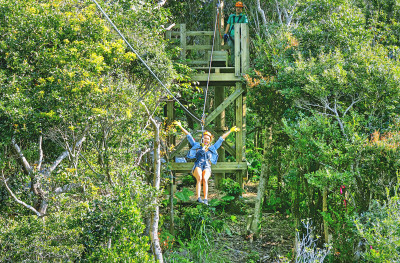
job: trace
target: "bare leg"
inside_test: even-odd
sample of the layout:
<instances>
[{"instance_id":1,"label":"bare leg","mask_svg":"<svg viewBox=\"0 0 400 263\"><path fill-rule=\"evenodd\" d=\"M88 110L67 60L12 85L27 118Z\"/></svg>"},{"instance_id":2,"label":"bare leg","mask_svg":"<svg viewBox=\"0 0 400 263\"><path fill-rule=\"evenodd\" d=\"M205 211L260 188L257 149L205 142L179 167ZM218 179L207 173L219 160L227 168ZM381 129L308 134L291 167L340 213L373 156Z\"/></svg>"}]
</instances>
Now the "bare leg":
<instances>
[{"instance_id":1,"label":"bare leg","mask_svg":"<svg viewBox=\"0 0 400 263\"><path fill-rule=\"evenodd\" d=\"M197 183L196 181L196 192L197 196L196 198L197 200L200 196L201 188L202 178L203 180L202 172L201 168L198 167L197 166L193 172L193 175L196 179Z\"/></svg>"},{"instance_id":2,"label":"bare leg","mask_svg":"<svg viewBox=\"0 0 400 263\"><path fill-rule=\"evenodd\" d=\"M209 169L205 169L203 172L203 189L204 199L208 199L208 181L211 175L211 170Z\"/></svg>"}]
</instances>

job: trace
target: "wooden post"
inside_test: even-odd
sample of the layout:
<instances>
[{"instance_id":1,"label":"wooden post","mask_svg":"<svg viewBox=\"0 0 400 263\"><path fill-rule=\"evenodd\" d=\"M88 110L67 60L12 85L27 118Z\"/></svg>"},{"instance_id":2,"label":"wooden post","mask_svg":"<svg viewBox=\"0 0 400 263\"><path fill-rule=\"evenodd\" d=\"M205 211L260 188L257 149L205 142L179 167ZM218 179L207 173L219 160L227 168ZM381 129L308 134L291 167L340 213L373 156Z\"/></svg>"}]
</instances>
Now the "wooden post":
<instances>
[{"instance_id":1,"label":"wooden post","mask_svg":"<svg viewBox=\"0 0 400 263\"><path fill-rule=\"evenodd\" d=\"M215 119L216 131L219 135L220 134L224 133L226 129L225 126L225 111L222 111ZM224 102L225 98L225 87L215 87L215 108L219 106L220 104ZM225 173L216 173L215 176L215 186L218 190L219 189L220 183L225 177ZM218 150L219 157L218 161L220 162L224 162L225 160L225 151L221 146Z\"/></svg>"},{"instance_id":2,"label":"wooden post","mask_svg":"<svg viewBox=\"0 0 400 263\"><path fill-rule=\"evenodd\" d=\"M241 69L242 67L241 73L246 73L249 69L250 65L249 60L250 62L249 51L249 28L247 23L242 23L240 24L241 30Z\"/></svg>"},{"instance_id":3,"label":"wooden post","mask_svg":"<svg viewBox=\"0 0 400 263\"><path fill-rule=\"evenodd\" d=\"M181 24L180 27L180 32L181 48L181 60L186 60L186 24Z\"/></svg>"},{"instance_id":4,"label":"wooden post","mask_svg":"<svg viewBox=\"0 0 400 263\"><path fill-rule=\"evenodd\" d=\"M236 99L235 116L236 121L236 126L241 130L236 133L236 162L242 162L243 156L243 118L242 120L243 114L243 96L241 95ZM243 188L243 182L243 174L240 170L236 173L237 181ZM241 82L237 82L236 84L236 88L239 89L242 84Z\"/></svg>"},{"instance_id":5,"label":"wooden post","mask_svg":"<svg viewBox=\"0 0 400 263\"><path fill-rule=\"evenodd\" d=\"M221 9L217 8L218 4L218 0L213 0L213 29L214 31L214 26L216 22L217 24L216 26L215 41L214 51L218 51L222 49L220 48L221 44L221 39L219 34L218 27L220 23L220 19L219 15L217 18L217 11L220 12L220 10Z\"/></svg>"},{"instance_id":6,"label":"wooden post","mask_svg":"<svg viewBox=\"0 0 400 263\"><path fill-rule=\"evenodd\" d=\"M235 25L234 29L234 40L235 50L234 54L235 58L235 66L234 64L235 70L235 76L240 76L241 72L241 68L240 51L241 53L240 46L241 43L240 38L240 31L241 27L236 25L240 25L238 24Z\"/></svg>"},{"instance_id":7,"label":"wooden post","mask_svg":"<svg viewBox=\"0 0 400 263\"><path fill-rule=\"evenodd\" d=\"M247 132L246 115L247 111L246 104L246 97L247 91L246 86L245 84L241 84L245 91L242 95L242 129L241 127L242 133L242 160L245 161L246 159L246 136ZM246 179L244 180L248 180L248 171L246 170L244 172L243 170L243 175L242 177Z\"/></svg>"}]
</instances>

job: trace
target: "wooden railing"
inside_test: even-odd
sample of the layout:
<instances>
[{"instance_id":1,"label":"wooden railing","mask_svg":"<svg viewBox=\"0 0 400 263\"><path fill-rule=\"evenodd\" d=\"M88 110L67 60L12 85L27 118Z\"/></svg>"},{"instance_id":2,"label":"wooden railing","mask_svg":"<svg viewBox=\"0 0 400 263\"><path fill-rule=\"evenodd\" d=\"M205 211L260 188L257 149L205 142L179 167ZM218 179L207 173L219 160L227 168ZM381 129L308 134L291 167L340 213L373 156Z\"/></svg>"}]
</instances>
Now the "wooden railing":
<instances>
[{"instance_id":1,"label":"wooden railing","mask_svg":"<svg viewBox=\"0 0 400 263\"><path fill-rule=\"evenodd\" d=\"M210 56L212 48L212 40L214 33L213 31L187 31L186 24L181 24L168 31L167 32L167 39L179 39L181 51L180 54L180 59L185 63L192 66L209 66ZM238 76L248 71L250 63L249 54L249 35L248 24L235 24L235 37L234 41L235 45L235 54L230 54L235 56L235 75ZM229 50L229 46L220 44L222 41L215 41L213 59L215 62L219 61L223 62L225 60L225 67L228 67L227 54L227 50ZM217 32L215 37L220 38L219 32Z\"/></svg>"}]
</instances>

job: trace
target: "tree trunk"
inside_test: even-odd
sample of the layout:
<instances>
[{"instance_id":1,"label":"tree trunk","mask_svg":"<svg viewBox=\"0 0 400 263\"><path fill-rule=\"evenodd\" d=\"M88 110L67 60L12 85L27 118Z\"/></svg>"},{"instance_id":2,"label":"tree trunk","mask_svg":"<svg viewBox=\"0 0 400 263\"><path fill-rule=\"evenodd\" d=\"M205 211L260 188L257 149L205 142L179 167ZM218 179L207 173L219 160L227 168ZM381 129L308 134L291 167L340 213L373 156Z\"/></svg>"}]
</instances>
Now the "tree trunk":
<instances>
[{"instance_id":1,"label":"tree trunk","mask_svg":"<svg viewBox=\"0 0 400 263\"><path fill-rule=\"evenodd\" d=\"M257 237L259 234L259 229L261 210L262 206L265 192L265 189L268 182L269 177L267 174L267 169L266 164L262 164L261 171L260 181L259 183L257 197L255 205L254 215L253 217L253 221L251 225L251 233L255 234Z\"/></svg>"},{"instance_id":2,"label":"tree trunk","mask_svg":"<svg viewBox=\"0 0 400 263\"><path fill-rule=\"evenodd\" d=\"M170 172L171 176L170 185L170 232L173 236L174 234L174 205L173 201L174 197L174 182L175 172L174 174L171 170Z\"/></svg>"},{"instance_id":3,"label":"tree trunk","mask_svg":"<svg viewBox=\"0 0 400 263\"><path fill-rule=\"evenodd\" d=\"M328 223L325 216L323 218L324 231L324 235L325 243L329 243L329 234ZM328 209L327 201L328 197L328 191L326 187L323 190L323 212L326 213L327 213Z\"/></svg>"},{"instance_id":4,"label":"tree trunk","mask_svg":"<svg viewBox=\"0 0 400 263\"><path fill-rule=\"evenodd\" d=\"M160 123L157 123L154 119L150 117L154 127L154 171L153 186L158 192L160 188L161 173L161 169L160 146ZM160 263L163 263L162 251L160 245L158 234L159 212L159 207L156 203L158 202L154 198L153 202L155 205L154 211L152 212L151 216L150 239L151 237L152 250L156 260Z\"/></svg>"},{"instance_id":5,"label":"tree trunk","mask_svg":"<svg viewBox=\"0 0 400 263\"><path fill-rule=\"evenodd\" d=\"M294 196L292 197L294 201L293 204L293 213L295 224L295 229L299 229L300 227L301 220L300 217L300 206L299 187L300 181L297 177L295 188L294 190L293 188L293 194ZM298 248L301 245L297 242L300 240L298 240L295 235L294 242L294 243L296 251L299 251Z\"/></svg>"}]
</instances>

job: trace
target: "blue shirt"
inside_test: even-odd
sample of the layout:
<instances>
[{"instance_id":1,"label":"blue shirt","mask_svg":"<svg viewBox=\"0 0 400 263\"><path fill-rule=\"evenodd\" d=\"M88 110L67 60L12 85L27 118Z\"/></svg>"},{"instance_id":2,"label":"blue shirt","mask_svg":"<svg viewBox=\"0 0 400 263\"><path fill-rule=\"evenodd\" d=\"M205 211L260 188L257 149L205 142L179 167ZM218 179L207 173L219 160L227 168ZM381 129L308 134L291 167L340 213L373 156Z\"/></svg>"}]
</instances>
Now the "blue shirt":
<instances>
[{"instance_id":1,"label":"blue shirt","mask_svg":"<svg viewBox=\"0 0 400 263\"><path fill-rule=\"evenodd\" d=\"M216 164L218 159L218 155L217 150L222 144L224 140L221 136L216 142L215 144L211 145L206 153L207 156L212 164ZM187 155L187 158L192 159L196 158L197 160L197 154L201 149L203 152L201 144L195 141L191 134L187 134L187 138L191 147Z\"/></svg>"}]
</instances>

